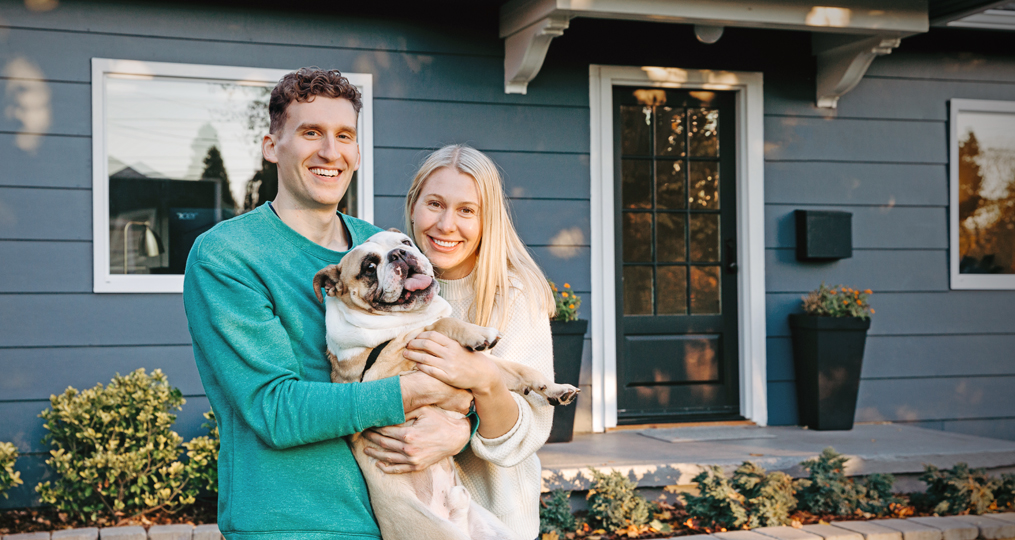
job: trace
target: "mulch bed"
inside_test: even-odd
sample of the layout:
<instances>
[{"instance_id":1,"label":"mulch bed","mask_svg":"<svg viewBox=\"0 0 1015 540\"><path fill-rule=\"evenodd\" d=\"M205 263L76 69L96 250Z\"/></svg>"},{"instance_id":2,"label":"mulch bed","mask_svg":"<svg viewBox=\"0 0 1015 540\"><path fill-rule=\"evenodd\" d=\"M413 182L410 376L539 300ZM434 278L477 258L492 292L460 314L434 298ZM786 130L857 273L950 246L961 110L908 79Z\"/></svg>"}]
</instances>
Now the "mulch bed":
<instances>
[{"instance_id":1,"label":"mulch bed","mask_svg":"<svg viewBox=\"0 0 1015 540\"><path fill-rule=\"evenodd\" d=\"M647 526L638 527L632 526L626 530L611 532L591 529L587 524L575 532L555 537L554 533L541 535L543 540L596 540L649 539L708 534L727 531L723 529L713 529L691 518L680 504L657 503L660 511L653 516L661 524L669 525L671 530L657 530ZM892 514L880 517L870 514L859 513L847 516L829 515L818 515L807 512L797 511L791 514L792 526L798 528L804 525L819 524L827 524L833 521L863 521L876 519L903 518L917 516L929 516L934 514L926 511L921 511L908 503L909 499L908 495L899 495L907 503L892 506ZM584 522L586 518L583 512L576 514L580 522Z\"/></svg>"},{"instance_id":2,"label":"mulch bed","mask_svg":"<svg viewBox=\"0 0 1015 540\"><path fill-rule=\"evenodd\" d=\"M197 503L173 513L158 511L148 515L135 518L126 518L118 516L85 522L74 518L51 507L0 510L0 534L4 535L89 527L142 526L148 528L154 525L183 524L199 525L217 522L217 502L213 500L199 500Z\"/></svg>"}]
</instances>

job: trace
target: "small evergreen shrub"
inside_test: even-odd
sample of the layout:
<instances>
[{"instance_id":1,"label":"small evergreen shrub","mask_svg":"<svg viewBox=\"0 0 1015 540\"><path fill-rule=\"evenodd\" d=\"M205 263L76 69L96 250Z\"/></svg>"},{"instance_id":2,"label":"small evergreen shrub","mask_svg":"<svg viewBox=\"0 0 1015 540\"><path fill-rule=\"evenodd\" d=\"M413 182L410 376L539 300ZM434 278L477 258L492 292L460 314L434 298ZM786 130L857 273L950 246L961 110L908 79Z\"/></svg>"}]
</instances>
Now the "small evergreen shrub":
<instances>
[{"instance_id":1,"label":"small evergreen shrub","mask_svg":"<svg viewBox=\"0 0 1015 540\"><path fill-rule=\"evenodd\" d=\"M916 502L925 508L937 514L946 515L969 513L979 515L987 512L995 501L994 492L997 488L1002 487L1002 481L988 476L984 469L970 469L966 463L957 463L954 468L941 470L932 465L925 465L925 471L919 478L928 485L926 492L916 497Z\"/></svg>"},{"instance_id":2,"label":"small evergreen shrub","mask_svg":"<svg viewBox=\"0 0 1015 540\"><path fill-rule=\"evenodd\" d=\"M188 460L185 466L188 477L204 492L214 494L218 493L217 467L220 442L219 431L213 410L210 410L203 415L208 421L201 426L209 431L209 435L196 437L190 441L182 444L187 451Z\"/></svg>"},{"instance_id":3,"label":"small evergreen shrub","mask_svg":"<svg viewBox=\"0 0 1015 540\"><path fill-rule=\"evenodd\" d=\"M159 369L148 375L140 369L128 375L114 377L108 386L99 385L81 392L69 387L63 394L51 396L51 407L40 414L48 431L42 442L53 445L47 464L55 470L57 479L39 484L36 489L43 501L83 521L135 517L157 510L172 511L193 502L199 486L187 476L187 467L180 460L181 437L171 429L177 416L170 411L179 410L185 401L179 390L170 386L164 374Z\"/></svg>"},{"instance_id":4,"label":"small evergreen shrub","mask_svg":"<svg viewBox=\"0 0 1015 540\"><path fill-rule=\"evenodd\" d=\"M7 490L15 486L20 485L24 482L20 479L20 473L14 470L14 466L19 454L14 444L7 442L2 442L0 445L0 494L3 494L4 498L8 498Z\"/></svg>"},{"instance_id":5,"label":"small evergreen shrub","mask_svg":"<svg viewBox=\"0 0 1015 540\"><path fill-rule=\"evenodd\" d=\"M652 507L650 503L635 491L636 484L617 471L605 475L594 468L590 468L593 478L592 486L588 493L589 519L595 527L611 531L615 531L633 526L638 527L648 524L651 518Z\"/></svg>"},{"instance_id":6,"label":"small evergreen shrub","mask_svg":"<svg viewBox=\"0 0 1015 540\"><path fill-rule=\"evenodd\" d=\"M570 492L562 490L554 490L547 498L541 498L539 511L540 523L540 534L556 533L560 538L568 532L573 532L577 526L575 518L571 511L570 502Z\"/></svg>"},{"instance_id":7,"label":"small evergreen shrub","mask_svg":"<svg viewBox=\"0 0 1015 540\"><path fill-rule=\"evenodd\" d=\"M998 509L1009 510L1015 507L1015 473L1002 474L998 485L994 494Z\"/></svg>"},{"instance_id":8,"label":"small evergreen shrub","mask_svg":"<svg viewBox=\"0 0 1015 540\"><path fill-rule=\"evenodd\" d=\"M825 449L819 457L804 462L800 465L809 471L810 475L797 494L801 509L814 514L845 516L859 512L880 516L891 514L892 504L901 504L902 500L891 493L891 489L894 482L894 476L886 474L873 474L857 482L845 475L845 464L849 459L839 454L830 447Z\"/></svg>"},{"instance_id":9,"label":"small evergreen shrub","mask_svg":"<svg viewBox=\"0 0 1015 540\"><path fill-rule=\"evenodd\" d=\"M691 517L700 521L703 525L716 529L733 530L743 528L786 525L790 522L789 515L797 504L794 494L795 482L786 474L779 472L768 473L762 468L750 462L744 462L734 473L732 478L727 478L720 467L714 466L707 468L692 480L698 484L699 495L682 494L686 510Z\"/></svg>"}]
</instances>

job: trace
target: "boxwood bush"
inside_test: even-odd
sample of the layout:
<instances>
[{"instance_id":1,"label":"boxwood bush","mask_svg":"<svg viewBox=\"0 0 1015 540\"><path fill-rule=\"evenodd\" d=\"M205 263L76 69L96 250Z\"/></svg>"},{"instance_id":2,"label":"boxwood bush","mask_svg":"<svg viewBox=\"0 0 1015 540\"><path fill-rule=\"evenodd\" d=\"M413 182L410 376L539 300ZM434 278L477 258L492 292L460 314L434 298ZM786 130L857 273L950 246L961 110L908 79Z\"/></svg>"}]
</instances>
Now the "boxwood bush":
<instances>
[{"instance_id":1,"label":"boxwood bush","mask_svg":"<svg viewBox=\"0 0 1015 540\"><path fill-rule=\"evenodd\" d=\"M18 457L18 452L16 448L12 443L6 442L0 443L0 493L6 498L8 498L7 490L23 483L20 477L20 473L14 470L14 465Z\"/></svg>"},{"instance_id":2,"label":"boxwood bush","mask_svg":"<svg viewBox=\"0 0 1015 540\"><path fill-rule=\"evenodd\" d=\"M36 489L43 501L83 521L137 517L158 510L173 511L181 506L193 503L203 479L192 477L194 467L206 461L192 459L191 471L180 459L182 439L172 428L177 412L185 402L179 390L170 386L160 369L147 374L143 368L125 376L117 375L105 388L102 384L80 392L72 388L51 397L51 407L41 413L47 433L43 441L53 446L47 464L55 470L57 479L39 484ZM196 444L196 455L209 454L204 445Z\"/></svg>"}]
</instances>

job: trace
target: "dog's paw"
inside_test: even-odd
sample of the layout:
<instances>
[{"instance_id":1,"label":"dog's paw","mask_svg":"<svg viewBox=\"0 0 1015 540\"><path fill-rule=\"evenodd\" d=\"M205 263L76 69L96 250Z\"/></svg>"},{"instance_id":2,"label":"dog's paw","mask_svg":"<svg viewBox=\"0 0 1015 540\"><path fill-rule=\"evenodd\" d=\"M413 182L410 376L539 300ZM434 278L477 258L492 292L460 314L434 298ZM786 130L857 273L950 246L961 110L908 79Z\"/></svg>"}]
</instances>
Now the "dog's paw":
<instances>
[{"instance_id":1,"label":"dog's paw","mask_svg":"<svg viewBox=\"0 0 1015 540\"><path fill-rule=\"evenodd\" d=\"M482 351L492 349L499 341L501 336L496 328L486 327L476 327L476 332L472 335L468 336L461 344L470 351Z\"/></svg>"},{"instance_id":2,"label":"dog's paw","mask_svg":"<svg viewBox=\"0 0 1015 540\"><path fill-rule=\"evenodd\" d=\"M570 385L564 384L553 384L541 392L546 397L548 402L554 406L568 405L576 399L578 393L580 393L580 389Z\"/></svg>"}]
</instances>

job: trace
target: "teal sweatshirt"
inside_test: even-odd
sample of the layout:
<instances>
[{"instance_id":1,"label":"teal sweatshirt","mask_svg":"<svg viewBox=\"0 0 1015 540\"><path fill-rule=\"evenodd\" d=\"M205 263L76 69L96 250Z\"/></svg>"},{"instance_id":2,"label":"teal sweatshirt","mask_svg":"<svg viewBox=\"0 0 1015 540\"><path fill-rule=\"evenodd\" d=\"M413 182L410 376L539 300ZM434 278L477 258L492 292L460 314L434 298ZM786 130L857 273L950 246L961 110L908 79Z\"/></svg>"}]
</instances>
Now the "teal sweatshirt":
<instances>
[{"instance_id":1,"label":"teal sweatshirt","mask_svg":"<svg viewBox=\"0 0 1015 540\"><path fill-rule=\"evenodd\" d=\"M227 538L331 539L336 538L381 537L371 510L366 485L344 437L371 427L398 424L405 421L398 378L392 378L366 383L332 384L326 355L324 306L316 300L311 280L319 269L339 262L345 253L328 250L306 239L283 223L265 204L248 213L222 222L198 238L189 256L185 275L184 300L199 373L220 427L219 484L219 527ZM371 224L340 214L356 246L379 230Z\"/></svg>"}]
</instances>

